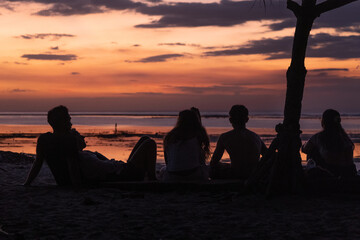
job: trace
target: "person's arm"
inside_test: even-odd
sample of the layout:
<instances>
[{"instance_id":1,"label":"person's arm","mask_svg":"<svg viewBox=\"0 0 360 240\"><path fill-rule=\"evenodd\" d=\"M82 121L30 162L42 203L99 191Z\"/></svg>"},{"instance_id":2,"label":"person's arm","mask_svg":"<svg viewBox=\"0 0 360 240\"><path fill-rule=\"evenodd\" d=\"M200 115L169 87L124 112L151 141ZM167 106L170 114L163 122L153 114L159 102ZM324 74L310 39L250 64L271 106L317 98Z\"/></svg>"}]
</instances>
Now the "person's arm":
<instances>
[{"instance_id":1,"label":"person's arm","mask_svg":"<svg viewBox=\"0 0 360 240\"><path fill-rule=\"evenodd\" d=\"M261 140L261 153L260 151L261 155L261 156L265 156L265 154L266 154L268 150L264 142Z\"/></svg>"},{"instance_id":2,"label":"person's arm","mask_svg":"<svg viewBox=\"0 0 360 240\"><path fill-rule=\"evenodd\" d=\"M40 136L37 143L36 152L36 158L34 162L26 180L24 184L24 186L30 186L32 182L38 175L40 171L44 160L44 156L42 139Z\"/></svg>"},{"instance_id":3,"label":"person's arm","mask_svg":"<svg viewBox=\"0 0 360 240\"><path fill-rule=\"evenodd\" d=\"M222 139L222 137L220 136L217 143L216 148L212 156L210 163L210 165L215 165L220 162L221 159L224 153L225 149Z\"/></svg>"},{"instance_id":4,"label":"person's arm","mask_svg":"<svg viewBox=\"0 0 360 240\"><path fill-rule=\"evenodd\" d=\"M34 162L27 178L24 184L24 186L30 186L33 180L36 178L40 171L43 163L43 158L36 157L35 161Z\"/></svg>"},{"instance_id":5,"label":"person's arm","mask_svg":"<svg viewBox=\"0 0 360 240\"><path fill-rule=\"evenodd\" d=\"M80 151L84 149L86 146L85 137L80 134L74 127L72 130L71 128L71 133L75 136L77 141L77 145Z\"/></svg>"},{"instance_id":6,"label":"person's arm","mask_svg":"<svg viewBox=\"0 0 360 240\"><path fill-rule=\"evenodd\" d=\"M164 159L166 166L168 163L167 157L167 153L164 147Z\"/></svg>"},{"instance_id":7,"label":"person's arm","mask_svg":"<svg viewBox=\"0 0 360 240\"><path fill-rule=\"evenodd\" d=\"M314 149L315 148L315 144L313 143L313 139L311 138L301 147L301 151L306 154L310 154Z\"/></svg>"}]
</instances>

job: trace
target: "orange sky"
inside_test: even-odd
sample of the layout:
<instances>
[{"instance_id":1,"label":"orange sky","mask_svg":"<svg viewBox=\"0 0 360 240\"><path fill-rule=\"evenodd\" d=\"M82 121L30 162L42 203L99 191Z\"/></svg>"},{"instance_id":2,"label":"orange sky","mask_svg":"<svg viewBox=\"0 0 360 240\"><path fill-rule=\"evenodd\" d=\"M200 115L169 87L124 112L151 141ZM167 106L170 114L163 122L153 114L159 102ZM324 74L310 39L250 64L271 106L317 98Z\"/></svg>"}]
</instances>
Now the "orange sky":
<instances>
[{"instance_id":1,"label":"orange sky","mask_svg":"<svg viewBox=\"0 0 360 240\"><path fill-rule=\"evenodd\" d=\"M100 6L101 13L77 13L64 16L58 13L50 16L40 16L35 13L45 9L52 8L51 4L30 3L26 1L0 1L0 44L2 48L0 55L0 111L45 111L57 104L65 104L73 111L174 111L195 105L206 111L225 111L235 103L246 104L252 111L282 111L285 91L285 71L289 64L289 58L279 58L267 59L272 53L255 50L270 39L277 40L292 36L294 29L290 27L274 31L270 30L269 26L282 20L268 19L247 21L229 26L198 26L135 27L156 21L161 22L161 16L148 15L147 10L130 9L120 10L105 6ZM355 112L359 109L360 72L358 55L341 57L335 55L309 57L306 64L309 71L304 98L304 111L321 111L327 107L337 107L340 111ZM331 41L321 39L322 34L344 38L350 36L356 38L360 35L358 29L342 31L328 27L318 27L311 33L316 37L313 44L321 48ZM272 11L281 16L287 12L284 6L271 6L262 14L267 15ZM232 50L245 49L256 52L229 54L226 50ZM202 1L204 8L212 6L213 1ZM289 54L292 45L282 46ZM154 6L170 4L168 1ZM253 8L265 9L257 4ZM173 6L183 6L173 1ZM217 2L218 6L222 7L223 2ZM336 49L343 47L338 44Z\"/></svg>"}]
</instances>

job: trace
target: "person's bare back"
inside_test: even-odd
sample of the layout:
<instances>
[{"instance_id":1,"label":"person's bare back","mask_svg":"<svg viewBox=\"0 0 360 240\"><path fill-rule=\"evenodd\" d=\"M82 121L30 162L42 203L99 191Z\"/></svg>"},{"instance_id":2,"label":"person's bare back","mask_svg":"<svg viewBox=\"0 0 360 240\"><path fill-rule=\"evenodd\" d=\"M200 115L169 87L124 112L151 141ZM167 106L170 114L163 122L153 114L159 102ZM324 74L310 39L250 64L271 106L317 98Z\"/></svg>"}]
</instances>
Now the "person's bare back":
<instances>
[{"instance_id":1,"label":"person's bare back","mask_svg":"<svg viewBox=\"0 0 360 240\"><path fill-rule=\"evenodd\" d=\"M266 151L266 147L258 135L250 130L246 129L245 125L248 120L248 111L244 106L236 105L231 108L230 114L230 121L235 129L228 132L221 134L218 140L217 145L211 160L211 174L212 178L229 178L244 179L248 178L255 168L260 158L260 154L264 154ZM219 163L225 150L227 151L230 157L231 164Z\"/></svg>"}]
</instances>

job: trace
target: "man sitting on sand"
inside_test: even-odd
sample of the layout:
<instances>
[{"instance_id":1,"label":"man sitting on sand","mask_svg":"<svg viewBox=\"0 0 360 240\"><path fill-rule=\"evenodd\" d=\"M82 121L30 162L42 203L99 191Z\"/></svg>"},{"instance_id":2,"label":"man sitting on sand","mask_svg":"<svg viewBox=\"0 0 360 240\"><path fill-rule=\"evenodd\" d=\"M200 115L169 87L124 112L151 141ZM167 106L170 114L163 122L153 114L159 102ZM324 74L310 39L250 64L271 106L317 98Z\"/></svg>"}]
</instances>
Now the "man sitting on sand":
<instances>
[{"instance_id":1,"label":"man sitting on sand","mask_svg":"<svg viewBox=\"0 0 360 240\"><path fill-rule=\"evenodd\" d=\"M46 161L54 177L57 184L62 186L67 185L79 185L83 183L91 183L105 181L120 181L143 180L146 174L149 180L155 180L156 146L155 141L147 137L142 137L135 146L130 155L127 164L121 161L109 160L105 157L97 152L83 151L86 146L84 138L76 130L71 128L72 126L71 119L68 110L65 106L58 106L48 112L48 122L53 129L53 133L49 132L41 135L38 139L36 150L36 158L30 171L27 179L24 185L30 185L32 181L36 178L41 168L44 161Z\"/></svg>"},{"instance_id":2,"label":"man sitting on sand","mask_svg":"<svg viewBox=\"0 0 360 240\"><path fill-rule=\"evenodd\" d=\"M263 142L257 134L249 130L245 126L249 119L248 116L248 109L242 105L233 105L229 113L229 120L234 129L228 132L221 134L218 140L217 145L210 163L210 177L213 179L247 179L254 170L259 160L260 154L264 155L267 149ZM220 162L221 159L225 150L226 150L230 157L231 163L229 164Z\"/></svg>"}]
</instances>

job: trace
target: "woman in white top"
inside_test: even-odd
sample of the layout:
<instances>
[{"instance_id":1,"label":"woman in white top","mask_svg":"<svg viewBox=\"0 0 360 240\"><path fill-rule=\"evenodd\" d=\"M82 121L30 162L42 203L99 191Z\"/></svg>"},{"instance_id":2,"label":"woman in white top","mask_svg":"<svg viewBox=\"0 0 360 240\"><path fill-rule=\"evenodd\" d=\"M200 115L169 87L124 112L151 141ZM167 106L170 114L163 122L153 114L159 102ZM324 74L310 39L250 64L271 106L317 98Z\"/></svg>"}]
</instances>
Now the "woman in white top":
<instances>
[{"instance_id":1,"label":"woman in white top","mask_svg":"<svg viewBox=\"0 0 360 240\"><path fill-rule=\"evenodd\" d=\"M164 155L166 166L162 171L163 174L162 179L165 181L176 181L199 180L208 180L208 172L205 163L210 151L209 148L209 138L205 129L202 125L199 113L196 109L180 111L176 125L165 137L164 142Z\"/></svg>"},{"instance_id":2,"label":"woman in white top","mask_svg":"<svg viewBox=\"0 0 360 240\"><path fill-rule=\"evenodd\" d=\"M341 118L339 112L332 109L328 109L323 114L321 124L324 130L312 136L307 143L302 146L302 151L307 154L308 160L308 165L314 165L317 167L308 170L317 173L314 175L329 175L335 177L347 177L356 175L356 168L353 161L353 156L354 144L341 126Z\"/></svg>"}]
</instances>

